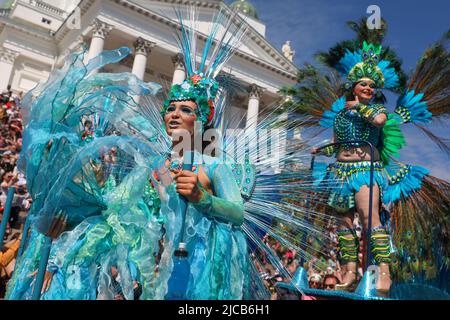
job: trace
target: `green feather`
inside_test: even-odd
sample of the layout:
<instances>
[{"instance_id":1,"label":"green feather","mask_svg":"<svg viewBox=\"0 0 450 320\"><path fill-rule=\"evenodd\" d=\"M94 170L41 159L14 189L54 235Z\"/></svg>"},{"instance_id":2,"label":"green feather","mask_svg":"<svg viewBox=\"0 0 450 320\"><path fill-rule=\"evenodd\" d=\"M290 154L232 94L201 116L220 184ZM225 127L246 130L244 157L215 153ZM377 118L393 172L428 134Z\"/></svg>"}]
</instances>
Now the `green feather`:
<instances>
[{"instance_id":1,"label":"green feather","mask_svg":"<svg viewBox=\"0 0 450 320\"><path fill-rule=\"evenodd\" d=\"M383 146L381 150L381 159L385 165L389 164L391 157L399 157L399 151L406 143L404 136L402 132L399 127L399 123L392 114L389 114L388 119L385 124L382 131L383 137Z\"/></svg>"}]
</instances>

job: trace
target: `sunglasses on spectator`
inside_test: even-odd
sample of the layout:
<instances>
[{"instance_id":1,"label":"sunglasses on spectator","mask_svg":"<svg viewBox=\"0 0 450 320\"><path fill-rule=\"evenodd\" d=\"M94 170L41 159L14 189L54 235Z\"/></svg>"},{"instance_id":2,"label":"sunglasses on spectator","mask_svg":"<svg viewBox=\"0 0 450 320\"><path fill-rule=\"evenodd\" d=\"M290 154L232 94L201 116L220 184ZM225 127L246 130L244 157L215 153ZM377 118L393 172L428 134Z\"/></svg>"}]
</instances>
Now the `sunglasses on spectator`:
<instances>
[{"instance_id":1,"label":"sunglasses on spectator","mask_svg":"<svg viewBox=\"0 0 450 320\"><path fill-rule=\"evenodd\" d=\"M325 284L324 287L325 289L329 288L327 289L334 289L335 288L335 284Z\"/></svg>"}]
</instances>

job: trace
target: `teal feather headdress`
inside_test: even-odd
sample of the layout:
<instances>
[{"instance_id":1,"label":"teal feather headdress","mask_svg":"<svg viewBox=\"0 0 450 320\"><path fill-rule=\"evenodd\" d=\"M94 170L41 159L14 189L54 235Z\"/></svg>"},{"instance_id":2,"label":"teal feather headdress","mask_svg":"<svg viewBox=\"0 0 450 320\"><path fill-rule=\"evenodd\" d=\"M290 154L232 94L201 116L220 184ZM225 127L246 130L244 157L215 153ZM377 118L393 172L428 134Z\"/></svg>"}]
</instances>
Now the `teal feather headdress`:
<instances>
[{"instance_id":1,"label":"teal feather headdress","mask_svg":"<svg viewBox=\"0 0 450 320\"><path fill-rule=\"evenodd\" d=\"M381 45L368 44L364 40L362 49L355 52L352 52L347 49L345 54L336 67L338 71L344 75L347 79L353 83L355 83L365 78L373 80L378 88L383 88L391 89L399 86L399 77L394 68L390 67L390 61L385 60L381 60L381 53L382 49Z\"/></svg>"},{"instance_id":2,"label":"teal feather headdress","mask_svg":"<svg viewBox=\"0 0 450 320\"><path fill-rule=\"evenodd\" d=\"M214 103L220 88L216 78L224 65L229 59L238 47L245 32L244 21L238 17L235 12L230 16L222 9L214 16L211 26L206 38L201 57L200 63L197 63L197 41L201 37L198 31L198 15L195 7L191 7L188 11L188 16L186 20L178 9L176 12L181 28L181 32L176 37L179 47L183 54L187 77L182 84L177 84L172 86L164 105L162 112L163 116L171 102L189 100L196 102L197 106L197 114L201 122L205 125L211 124L214 117Z\"/></svg>"}]
</instances>

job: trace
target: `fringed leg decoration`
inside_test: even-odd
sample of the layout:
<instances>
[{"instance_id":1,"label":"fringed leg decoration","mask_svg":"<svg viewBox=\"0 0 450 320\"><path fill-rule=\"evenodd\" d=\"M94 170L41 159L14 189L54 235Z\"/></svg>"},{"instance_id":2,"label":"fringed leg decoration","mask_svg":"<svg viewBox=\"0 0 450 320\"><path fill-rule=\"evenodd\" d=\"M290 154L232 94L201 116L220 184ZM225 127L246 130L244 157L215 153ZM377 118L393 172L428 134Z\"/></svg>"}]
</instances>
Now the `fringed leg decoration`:
<instances>
[{"instance_id":1,"label":"fringed leg decoration","mask_svg":"<svg viewBox=\"0 0 450 320\"><path fill-rule=\"evenodd\" d=\"M375 264L379 266L379 275L378 280L376 286L377 291L380 296L386 296L389 292L391 284L390 274L389 267L391 263L391 250L390 237L388 233L384 227L379 227L372 230L371 237L371 251Z\"/></svg>"},{"instance_id":2,"label":"fringed leg decoration","mask_svg":"<svg viewBox=\"0 0 450 320\"><path fill-rule=\"evenodd\" d=\"M357 236L354 230L350 229L343 230L337 230L338 238L338 244L340 252L341 262L344 265L346 265L346 272L345 277L346 281L341 284L336 285L336 290L354 291L356 289L357 271L358 255L358 251L359 245Z\"/></svg>"}]
</instances>

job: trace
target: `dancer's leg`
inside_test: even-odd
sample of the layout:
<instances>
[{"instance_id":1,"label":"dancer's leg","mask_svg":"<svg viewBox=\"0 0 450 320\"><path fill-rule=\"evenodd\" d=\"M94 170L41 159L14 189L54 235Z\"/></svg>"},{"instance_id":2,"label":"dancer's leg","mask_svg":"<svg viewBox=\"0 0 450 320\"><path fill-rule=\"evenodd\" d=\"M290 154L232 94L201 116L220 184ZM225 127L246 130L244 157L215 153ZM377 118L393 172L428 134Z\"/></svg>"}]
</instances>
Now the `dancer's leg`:
<instances>
[{"instance_id":1,"label":"dancer's leg","mask_svg":"<svg viewBox=\"0 0 450 320\"><path fill-rule=\"evenodd\" d=\"M381 226L379 214L380 202L380 191L378 185L373 185L372 210L372 223L371 240L370 242L372 254L376 264L379 265L380 271L377 283L377 288L380 292L385 293L389 290L391 283L389 268L390 260L390 245L389 236L384 228ZM369 222L369 208L370 190L368 186L362 186L359 192L355 194L356 202L356 208L364 226L364 229L367 233Z\"/></svg>"},{"instance_id":2,"label":"dancer's leg","mask_svg":"<svg viewBox=\"0 0 450 320\"><path fill-rule=\"evenodd\" d=\"M364 185L360 187L359 192L355 193L356 209L359 215L361 221L365 230L367 230L369 223L369 214L370 194L370 190L368 186ZM379 188L377 184L373 185L372 218L372 228L376 228L381 226L379 215L380 199L380 193Z\"/></svg>"}]
</instances>

